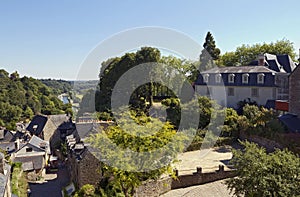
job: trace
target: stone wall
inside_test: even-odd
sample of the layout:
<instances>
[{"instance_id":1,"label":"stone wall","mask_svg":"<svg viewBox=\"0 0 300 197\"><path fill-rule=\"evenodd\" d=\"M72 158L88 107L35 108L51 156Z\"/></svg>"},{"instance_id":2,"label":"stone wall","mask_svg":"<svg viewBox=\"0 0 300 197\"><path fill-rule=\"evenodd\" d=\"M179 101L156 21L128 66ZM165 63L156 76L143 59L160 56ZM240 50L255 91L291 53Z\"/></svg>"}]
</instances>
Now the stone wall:
<instances>
[{"instance_id":1,"label":"stone wall","mask_svg":"<svg viewBox=\"0 0 300 197\"><path fill-rule=\"evenodd\" d=\"M171 188L174 189L182 188L197 185L203 184L220 180L228 178L231 178L235 176L235 171L231 170L227 171L224 171L224 166L221 165L217 171L213 172L202 173L202 172L201 168L198 168L196 172L190 175L184 175L178 176L178 178L177 180L173 180L172 183Z\"/></svg>"},{"instance_id":2,"label":"stone wall","mask_svg":"<svg viewBox=\"0 0 300 197\"><path fill-rule=\"evenodd\" d=\"M292 73L289 77L289 112L298 115L299 118L300 116L300 80L300 70L299 65Z\"/></svg>"},{"instance_id":3,"label":"stone wall","mask_svg":"<svg viewBox=\"0 0 300 197\"><path fill-rule=\"evenodd\" d=\"M235 171L233 170L225 171L223 165L220 165L218 170L211 172L202 173L202 169L197 167L197 171L195 173L187 175L181 175L177 176L177 179L173 179L169 177L167 177L154 181L153 180L145 182L144 184L137 188L136 192L135 197L144 197L142 196L156 197L169 191L173 189L177 189L187 187L204 184L207 183L225 179L234 177L235 175ZM174 172L178 175L178 170Z\"/></svg>"},{"instance_id":4,"label":"stone wall","mask_svg":"<svg viewBox=\"0 0 300 197\"><path fill-rule=\"evenodd\" d=\"M265 147L268 152L271 152L275 150L275 148L283 149L282 145L272 140L267 139L259 136L253 135L249 135L244 132L240 132L239 138L242 140L247 140L251 142L253 142L259 145L260 146Z\"/></svg>"},{"instance_id":5,"label":"stone wall","mask_svg":"<svg viewBox=\"0 0 300 197\"><path fill-rule=\"evenodd\" d=\"M161 179L154 181L156 180L151 180L146 182L142 185L136 189L136 193L135 193L134 197L146 197L144 196L153 197L158 197L158 196L167 192L171 190L172 181L173 181L171 177L166 177Z\"/></svg>"},{"instance_id":6,"label":"stone wall","mask_svg":"<svg viewBox=\"0 0 300 197\"><path fill-rule=\"evenodd\" d=\"M81 156L83 157L80 159L78 159L75 154L69 154L68 157L68 165L71 177L72 182L79 188L86 184L90 184L96 186L98 185L102 178L101 168L101 164L99 160L96 158L94 156L91 152L86 149L84 153Z\"/></svg>"}]
</instances>

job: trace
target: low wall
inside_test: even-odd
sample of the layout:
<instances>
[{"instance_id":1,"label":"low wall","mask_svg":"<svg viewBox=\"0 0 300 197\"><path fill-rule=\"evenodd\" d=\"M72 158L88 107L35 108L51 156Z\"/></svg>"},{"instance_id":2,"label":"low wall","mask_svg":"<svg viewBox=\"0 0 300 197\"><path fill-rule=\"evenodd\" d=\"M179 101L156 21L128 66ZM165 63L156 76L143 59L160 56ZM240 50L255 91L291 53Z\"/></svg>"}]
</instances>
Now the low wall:
<instances>
[{"instance_id":1,"label":"low wall","mask_svg":"<svg viewBox=\"0 0 300 197\"><path fill-rule=\"evenodd\" d=\"M220 180L228 178L231 178L235 176L235 171L231 170L227 171L224 171L224 167L222 164L217 171L213 172L202 173L202 169L201 168L197 168L197 172L196 172L191 175L184 175L178 176L178 178L177 180L173 180L172 183L171 188L174 189L182 188L197 185L203 184Z\"/></svg>"},{"instance_id":2,"label":"low wall","mask_svg":"<svg viewBox=\"0 0 300 197\"><path fill-rule=\"evenodd\" d=\"M155 181L153 180L145 182L144 184L137 188L135 195L135 197L142 197L146 196L153 197L157 197L173 189L177 189L187 187L204 184L207 183L225 179L234 177L235 175L235 171L231 170L225 171L223 165L220 165L218 170L211 172L202 173L202 168L199 167L195 173L187 175L179 175L178 177L178 170L175 171L177 178L175 180L170 177L166 177Z\"/></svg>"}]
</instances>

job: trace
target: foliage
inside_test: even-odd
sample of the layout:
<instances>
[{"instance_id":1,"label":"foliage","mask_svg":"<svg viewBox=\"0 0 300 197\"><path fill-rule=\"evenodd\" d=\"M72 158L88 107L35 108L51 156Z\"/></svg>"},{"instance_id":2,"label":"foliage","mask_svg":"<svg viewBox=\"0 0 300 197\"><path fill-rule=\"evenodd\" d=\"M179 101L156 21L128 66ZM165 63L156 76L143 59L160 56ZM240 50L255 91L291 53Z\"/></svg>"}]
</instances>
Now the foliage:
<instances>
[{"instance_id":1,"label":"foliage","mask_svg":"<svg viewBox=\"0 0 300 197\"><path fill-rule=\"evenodd\" d=\"M265 149L262 148L253 143L246 142L242 142L242 145L245 146L244 150L233 150L234 157L231 161L237 171L237 177L226 181L229 189L237 196L262 196L260 197L269 196L300 196L300 190L299 184L300 180L300 158L287 150L277 150L271 154L267 154Z\"/></svg>"},{"instance_id":2,"label":"foliage","mask_svg":"<svg viewBox=\"0 0 300 197\"><path fill-rule=\"evenodd\" d=\"M11 184L12 188L12 193L16 195L21 197L25 197L27 196L27 192L28 184L26 178L26 174L23 172L22 167L22 163L13 163L12 166Z\"/></svg>"},{"instance_id":3,"label":"foliage","mask_svg":"<svg viewBox=\"0 0 300 197\"><path fill-rule=\"evenodd\" d=\"M74 197L95 197L97 196L95 192L96 191L93 185L87 184L85 185L83 185L78 192L75 193Z\"/></svg>"},{"instance_id":4,"label":"foliage","mask_svg":"<svg viewBox=\"0 0 300 197\"><path fill-rule=\"evenodd\" d=\"M213 60L218 60L220 56L220 49L216 47L215 41L214 38L210 32L208 32L206 36L205 41L203 45L204 49L201 51L200 58L200 69L201 71L206 70L213 67Z\"/></svg>"},{"instance_id":5,"label":"foliage","mask_svg":"<svg viewBox=\"0 0 300 197\"><path fill-rule=\"evenodd\" d=\"M241 120L241 125L243 120L244 120L244 125L243 129L249 134L252 134L259 135L263 137L267 137L269 138L276 137L276 134L283 133L284 129L277 119L277 115L275 111L271 109L272 110L269 110L263 107L259 107L255 105L252 105L246 104L243 109L243 116L245 116L245 119Z\"/></svg>"},{"instance_id":6,"label":"foliage","mask_svg":"<svg viewBox=\"0 0 300 197\"><path fill-rule=\"evenodd\" d=\"M42 79L38 80L40 81L44 84L52 89L54 94L58 95L63 93L67 93L71 92L72 88L72 83L68 81L63 80L59 79L61 80L49 79Z\"/></svg>"},{"instance_id":7,"label":"foliage","mask_svg":"<svg viewBox=\"0 0 300 197\"><path fill-rule=\"evenodd\" d=\"M102 168L107 177L114 177L109 180L108 185L112 186L126 196L131 196L135 193L135 188L139 186L144 181L150 179L158 179L162 174L166 173L173 174L171 165L178 152L183 151L183 144L187 137L184 132L176 133L172 125L168 123L164 123L157 119L143 115L137 116L133 110L129 113L122 112L118 121L118 125L109 126L106 130L90 136L87 140L88 143L98 151L104 153L100 156L112 165L106 165ZM146 162L150 160L156 161L154 162Z\"/></svg>"},{"instance_id":8,"label":"foliage","mask_svg":"<svg viewBox=\"0 0 300 197\"><path fill-rule=\"evenodd\" d=\"M158 49L150 47L142 47L141 49L133 53L127 53L121 57L112 58L102 63L101 71L99 76L100 80L96 91L95 100L95 104L97 112L110 112L111 108L111 97L113 89L120 77L130 69L144 63L158 63L162 67L157 70L152 70L148 72L151 79L160 80L162 76L169 79L166 85L152 81L139 87L132 87L136 90L131 94L130 103L132 107L142 110L146 110L152 104L154 96L163 98L164 97L175 97L174 92L172 90L180 88L180 84L178 84L178 78L183 76L189 80L188 82L191 83L195 81L198 75L197 67L195 67L193 62L187 60L183 60L172 56L162 57L160 52ZM134 78L127 83L133 85Z\"/></svg>"},{"instance_id":9,"label":"foliage","mask_svg":"<svg viewBox=\"0 0 300 197\"><path fill-rule=\"evenodd\" d=\"M14 129L15 123L21 120L27 120L31 118L34 114L41 113L48 115L53 114L57 114L64 113L66 110L71 108L71 106L63 104L57 97L52 88L48 87L37 80L30 77L24 77L20 78L16 72L12 73L10 77L8 76L9 74L5 70L1 70L0 73L0 121L1 125L6 127L9 129Z\"/></svg>"},{"instance_id":10,"label":"foliage","mask_svg":"<svg viewBox=\"0 0 300 197\"><path fill-rule=\"evenodd\" d=\"M286 39L282 39L275 42L259 44L249 45L244 45L237 47L235 51L233 52L227 52L221 56L219 62L218 60L218 65L223 66L234 66L247 65L252 61L256 59L258 55L262 54L267 53L278 55L287 54L295 61L296 53L292 42Z\"/></svg>"},{"instance_id":11,"label":"foliage","mask_svg":"<svg viewBox=\"0 0 300 197\"><path fill-rule=\"evenodd\" d=\"M243 112L243 110L244 106L248 104L249 105L257 105L257 102L253 100L250 98L246 99L242 100L244 101L239 101L237 104L238 108L237 109L238 114L242 114Z\"/></svg>"}]
</instances>

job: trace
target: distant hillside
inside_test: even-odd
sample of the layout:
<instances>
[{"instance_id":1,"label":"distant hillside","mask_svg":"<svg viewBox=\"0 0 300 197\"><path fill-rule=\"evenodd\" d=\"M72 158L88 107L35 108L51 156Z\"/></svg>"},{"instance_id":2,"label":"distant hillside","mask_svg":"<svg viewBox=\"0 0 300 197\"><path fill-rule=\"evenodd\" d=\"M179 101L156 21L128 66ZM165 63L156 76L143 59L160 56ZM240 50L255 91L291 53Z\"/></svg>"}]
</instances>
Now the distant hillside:
<instances>
[{"instance_id":1,"label":"distant hillside","mask_svg":"<svg viewBox=\"0 0 300 197\"><path fill-rule=\"evenodd\" d=\"M40 81L44 84L53 89L53 92L58 95L63 93L67 93L71 91L72 91L73 87L73 86L72 82L63 80L47 79L39 79L39 81Z\"/></svg>"},{"instance_id":2,"label":"distant hillside","mask_svg":"<svg viewBox=\"0 0 300 197\"><path fill-rule=\"evenodd\" d=\"M31 77L25 77L20 78L18 73L16 72L10 74L6 71L4 69L0 69L0 126L4 126L10 129L15 129L15 123L21 120L27 120L31 118L34 114L42 113L48 115L52 114L71 113L71 105L65 105L57 98L57 94L59 90L54 90L54 88L47 86L40 81Z\"/></svg>"},{"instance_id":3,"label":"distant hillside","mask_svg":"<svg viewBox=\"0 0 300 197\"><path fill-rule=\"evenodd\" d=\"M75 90L76 94L82 95L86 94L88 90L93 89L95 89L99 82L98 80L89 80L87 81L74 81L70 82L72 83L74 87L74 92Z\"/></svg>"}]
</instances>

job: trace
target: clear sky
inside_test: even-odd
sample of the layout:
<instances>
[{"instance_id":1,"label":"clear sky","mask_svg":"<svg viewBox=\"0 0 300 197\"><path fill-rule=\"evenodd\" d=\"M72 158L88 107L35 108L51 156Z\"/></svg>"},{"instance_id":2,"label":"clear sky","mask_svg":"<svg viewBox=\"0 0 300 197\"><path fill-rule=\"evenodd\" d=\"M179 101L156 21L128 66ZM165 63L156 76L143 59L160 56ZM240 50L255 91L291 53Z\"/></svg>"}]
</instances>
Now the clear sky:
<instances>
[{"instance_id":1,"label":"clear sky","mask_svg":"<svg viewBox=\"0 0 300 197\"><path fill-rule=\"evenodd\" d=\"M121 0L117 1L111 0L102 1L98 0L53 0L49 1L41 0L33 0L19 1L13 0L7 1L1 0L0 5L0 67L12 72L16 70L22 75L32 76L38 78L76 79L77 73L83 60L96 45L112 35L124 30L136 27L151 26L157 26L170 28L186 33L202 45L207 31L211 31L221 52L232 51L242 44L251 44L276 41L285 38L293 42L296 49L300 48L300 21L299 17L300 1L296 0L281 1L277 0L269 1L254 0L250 1L236 0L185 0Z\"/></svg>"}]
</instances>

